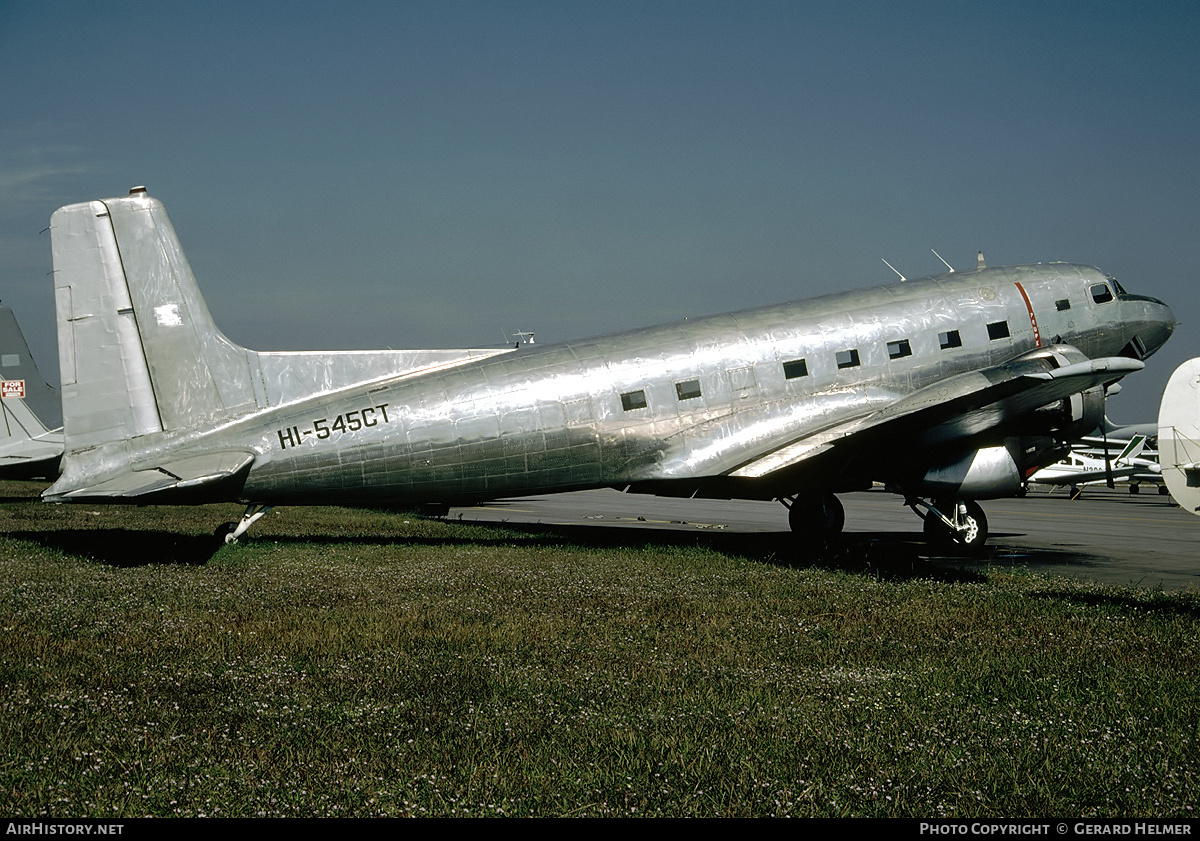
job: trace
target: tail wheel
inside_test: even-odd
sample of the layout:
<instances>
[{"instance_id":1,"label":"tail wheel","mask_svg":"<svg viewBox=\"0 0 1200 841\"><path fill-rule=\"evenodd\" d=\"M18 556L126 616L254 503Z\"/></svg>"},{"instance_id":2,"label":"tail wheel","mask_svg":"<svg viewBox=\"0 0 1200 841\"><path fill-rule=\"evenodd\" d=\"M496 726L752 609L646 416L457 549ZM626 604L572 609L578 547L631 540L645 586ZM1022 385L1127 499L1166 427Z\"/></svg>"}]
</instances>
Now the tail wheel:
<instances>
[{"instance_id":1,"label":"tail wheel","mask_svg":"<svg viewBox=\"0 0 1200 841\"><path fill-rule=\"evenodd\" d=\"M230 544L237 544L238 538L233 536L233 532L235 531L238 524L234 522L225 522L218 526L214 531L214 536L221 545Z\"/></svg>"}]
</instances>

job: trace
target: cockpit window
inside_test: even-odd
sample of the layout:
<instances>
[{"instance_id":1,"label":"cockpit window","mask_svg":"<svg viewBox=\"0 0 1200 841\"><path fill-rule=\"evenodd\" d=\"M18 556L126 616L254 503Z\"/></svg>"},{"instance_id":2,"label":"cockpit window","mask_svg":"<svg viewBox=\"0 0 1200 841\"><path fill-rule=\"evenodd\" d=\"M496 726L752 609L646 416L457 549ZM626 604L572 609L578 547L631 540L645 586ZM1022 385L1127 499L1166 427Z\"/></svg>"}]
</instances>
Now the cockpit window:
<instances>
[{"instance_id":1,"label":"cockpit window","mask_svg":"<svg viewBox=\"0 0 1200 841\"><path fill-rule=\"evenodd\" d=\"M1107 284L1096 284L1091 286L1090 291L1092 297L1095 303L1100 304L1106 303L1112 301L1114 296L1112 292Z\"/></svg>"},{"instance_id":2,"label":"cockpit window","mask_svg":"<svg viewBox=\"0 0 1200 841\"><path fill-rule=\"evenodd\" d=\"M1116 278L1110 275L1106 275L1106 279L1110 282L1115 291L1118 296L1126 295L1127 293L1120 283L1116 279Z\"/></svg>"}]
</instances>

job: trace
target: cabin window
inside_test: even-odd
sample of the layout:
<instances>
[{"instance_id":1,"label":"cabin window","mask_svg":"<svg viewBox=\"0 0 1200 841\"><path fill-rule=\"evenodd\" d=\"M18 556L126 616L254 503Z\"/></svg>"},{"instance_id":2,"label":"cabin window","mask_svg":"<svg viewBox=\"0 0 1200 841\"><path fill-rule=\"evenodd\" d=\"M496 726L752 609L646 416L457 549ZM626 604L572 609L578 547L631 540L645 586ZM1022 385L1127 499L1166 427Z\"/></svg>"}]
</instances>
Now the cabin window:
<instances>
[{"instance_id":1,"label":"cabin window","mask_svg":"<svg viewBox=\"0 0 1200 841\"><path fill-rule=\"evenodd\" d=\"M786 379L792 379L808 376L808 371L805 358L796 360L790 361L783 363L784 374Z\"/></svg>"},{"instance_id":2,"label":"cabin window","mask_svg":"<svg viewBox=\"0 0 1200 841\"><path fill-rule=\"evenodd\" d=\"M1070 309L1071 307L1069 299L1061 299L1056 301L1056 307L1057 311L1065 311Z\"/></svg>"},{"instance_id":3,"label":"cabin window","mask_svg":"<svg viewBox=\"0 0 1200 841\"><path fill-rule=\"evenodd\" d=\"M684 400L697 398L701 396L701 389L699 380L694 379L681 382L675 384L677 395L679 400Z\"/></svg>"},{"instance_id":4,"label":"cabin window","mask_svg":"<svg viewBox=\"0 0 1200 841\"><path fill-rule=\"evenodd\" d=\"M1004 321L994 322L987 325L988 334L990 340L996 340L1010 337L1009 327L1006 320Z\"/></svg>"},{"instance_id":5,"label":"cabin window","mask_svg":"<svg viewBox=\"0 0 1200 841\"><path fill-rule=\"evenodd\" d=\"M625 411L629 411L648 407L644 390L638 390L622 394L621 397L622 406Z\"/></svg>"},{"instance_id":6,"label":"cabin window","mask_svg":"<svg viewBox=\"0 0 1200 841\"><path fill-rule=\"evenodd\" d=\"M860 361L859 354L857 349L849 349L838 352L836 356L837 369L845 369L860 366Z\"/></svg>"},{"instance_id":7,"label":"cabin window","mask_svg":"<svg viewBox=\"0 0 1200 841\"><path fill-rule=\"evenodd\" d=\"M909 339L902 339L887 343L887 350L889 358L894 360L912 355Z\"/></svg>"},{"instance_id":8,"label":"cabin window","mask_svg":"<svg viewBox=\"0 0 1200 841\"><path fill-rule=\"evenodd\" d=\"M1113 300L1113 295L1107 284L1097 284L1090 287L1090 293L1095 303L1100 304L1106 303Z\"/></svg>"},{"instance_id":9,"label":"cabin window","mask_svg":"<svg viewBox=\"0 0 1200 841\"><path fill-rule=\"evenodd\" d=\"M962 346L962 340L958 329L939 333L939 340L940 348L944 350L960 347Z\"/></svg>"}]
</instances>

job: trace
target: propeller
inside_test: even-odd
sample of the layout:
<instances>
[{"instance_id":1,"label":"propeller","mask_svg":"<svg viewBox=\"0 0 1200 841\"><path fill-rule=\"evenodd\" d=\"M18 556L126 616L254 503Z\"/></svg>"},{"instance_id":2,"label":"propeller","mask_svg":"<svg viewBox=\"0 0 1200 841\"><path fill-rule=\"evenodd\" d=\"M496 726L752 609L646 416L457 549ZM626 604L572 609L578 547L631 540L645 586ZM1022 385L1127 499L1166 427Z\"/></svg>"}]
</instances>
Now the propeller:
<instances>
[{"instance_id":1,"label":"propeller","mask_svg":"<svg viewBox=\"0 0 1200 841\"><path fill-rule=\"evenodd\" d=\"M1107 427L1108 425L1106 415L1101 427L1103 443L1105 466L1106 484L1109 489L1115 488L1107 435Z\"/></svg>"}]
</instances>

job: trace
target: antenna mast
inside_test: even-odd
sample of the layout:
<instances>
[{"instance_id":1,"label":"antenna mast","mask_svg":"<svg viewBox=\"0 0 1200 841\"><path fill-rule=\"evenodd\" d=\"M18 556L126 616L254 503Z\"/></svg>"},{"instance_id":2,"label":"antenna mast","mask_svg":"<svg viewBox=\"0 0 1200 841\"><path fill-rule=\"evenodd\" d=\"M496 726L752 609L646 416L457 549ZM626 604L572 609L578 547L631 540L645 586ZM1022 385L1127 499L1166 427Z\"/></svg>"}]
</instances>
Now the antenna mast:
<instances>
[{"instance_id":1,"label":"antenna mast","mask_svg":"<svg viewBox=\"0 0 1200 841\"><path fill-rule=\"evenodd\" d=\"M908 279L896 269L885 259L881 258L882 261L894 272L899 276L902 283Z\"/></svg>"}]
</instances>

